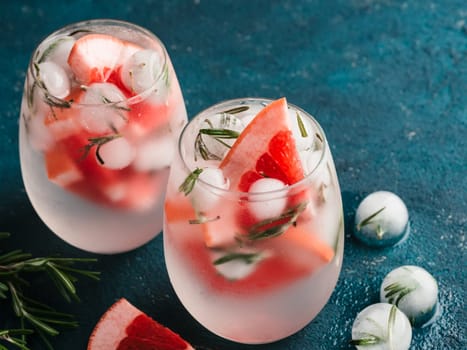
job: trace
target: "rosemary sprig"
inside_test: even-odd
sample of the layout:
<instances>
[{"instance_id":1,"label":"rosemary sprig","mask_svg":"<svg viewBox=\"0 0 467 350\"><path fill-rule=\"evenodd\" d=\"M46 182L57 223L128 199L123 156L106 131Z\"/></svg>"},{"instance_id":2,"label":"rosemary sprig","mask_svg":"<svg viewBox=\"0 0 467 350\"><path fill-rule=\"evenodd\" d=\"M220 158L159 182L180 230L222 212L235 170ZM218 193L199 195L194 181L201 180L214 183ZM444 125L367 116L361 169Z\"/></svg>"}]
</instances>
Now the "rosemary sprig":
<instances>
[{"instance_id":1,"label":"rosemary sprig","mask_svg":"<svg viewBox=\"0 0 467 350\"><path fill-rule=\"evenodd\" d=\"M225 128L213 128L209 120L205 120L212 128L203 128L198 131L198 134L195 140L195 149L196 153L200 155L205 160L221 160L220 156L211 152L208 148L203 138L203 135L207 135L227 148L232 148L229 144L223 141L225 139L236 139L241 134L237 131Z\"/></svg>"},{"instance_id":2,"label":"rosemary sprig","mask_svg":"<svg viewBox=\"0 0 467 350\"><path fill-rule=\"evenodd\" d=\"M298 126L300 131L301 137L305 138L309 135L308 134L302 119L298 111L296 111L296 117Z\"/></svg>"},{"instance_id":3,"label":"rosemary sprig","mask_svg":"<svg viewBox=\"0 0 467 350\"><path fill-rule=\"evenodd\" d=\"M94 137L88 138L89 143L83 147L83 154L81 158L82 159L86 158L93 147L96 147L95 153L96 157L100 164L104 164L105 163L103 159L100 154L100 148L105 144L109 142L122 136L121 134L117 133L109 135L96 137Z\"/></svg>"},{"instance_id":4,"label":"rosemary sprig","mask_svg":"<svg viewBox=\"0 0 467 350\"><path fill-rule=\"evenodd\" d=\"M0 299L10 300L13 312L20 322L20 328L8 329L0 329L0 343L8 343L22 350L29 350L27 342L30 336L37 334L49 350L53 348L48 338L60 334L59 328L78 327L77 323L72 315L60 312L47 305L27 296L25 292L28 287L32 287L31 283L25 278L31 274L45 274L52 280L59 293L66 301L79 300L75 284L79 276L84 276L95 280L99 280L99 272L80 269L72 266L78 263L96 262L96 259L81 258L35 257L18 249L0 255ZM9 233L0 233L0 238L7 238ZM7 349L4 345L0 344L0 350Z\"/></svg>"},{"instance_id":5,"label":"rosemary sprig","mask_svg":"<svg viewBox=\"0 0 467 350\"><path fill-rule=\"evenodd\" d=\"M363 227L373 222L371 221L386 208L384 207L383 207L381 208L358 223L356 227L358 229L356 230L360 230Z\"/></svg>"},{"instance_id":6,"label":"rosemary sprig","mask_svg":"<svg viewBox=\"0 0 467 350\"><path fill-rule=\"evenodd\" d=\"M247 237L249 241L255 241L275 237L280 235L286 231L290 226L295 224L296 221L299 216L305 209L308 203L307 202L303 202L292 208L278 216L273 218L263 220L255 224L249 229Z\"/></svg>"},{"instance_id":7,"label":"rosemary sprig","mask_svg":"<svg viewBox=\"0 0 467 350\"><path fill-rule=\"evenodd\" d=\"M179 187L178 189L179 191L184 193L186 197L192 191L199 177L203 170L204 169L198 168L197 168L192 172L190 173Z\"/></svg>"}]
</instances>

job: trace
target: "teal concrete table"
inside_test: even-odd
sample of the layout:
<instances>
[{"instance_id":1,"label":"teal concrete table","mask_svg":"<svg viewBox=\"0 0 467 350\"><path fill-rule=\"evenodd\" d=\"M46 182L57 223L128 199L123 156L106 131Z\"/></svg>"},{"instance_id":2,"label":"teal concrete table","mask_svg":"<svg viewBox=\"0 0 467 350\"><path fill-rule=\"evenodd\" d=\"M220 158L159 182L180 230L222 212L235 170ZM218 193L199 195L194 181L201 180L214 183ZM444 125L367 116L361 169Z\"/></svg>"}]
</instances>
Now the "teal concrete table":
<instances>
[{"instance_id":1,"label":"teal concrete table","mask_svg":"<svg viewBox=\"0 0 467 350\"><path fill-rule=\"evenodd\" d=\"M0 1L0 87L0 229L12 232L14 237L2 242L1 250L21 248L38 256L60 253L65 256L87 257L92 256L67 245L50 232L35 214L24 191L19 169L17 123L25 70L33 49L49 33L69 23L92 18L113 18L134 22L155 32L166 45L179 77L190 116L221 100L245 96L284 97L316 116L325 130L334 154L344 202L346 231L343 269L336 290L320 315L302 331L280 342L263 346L244 346L223 340L207 332L182 307L170 285L164 266L161 235L142 248L129 253L112 256L100 256L95 268L103 272L101 282L82 280L78 285L81 304L64 304L46 285L37 292L37 296L76 316L81 326L54 339L56 349L84 349L93 326L105 309L120 297L125 297L154 318L172 328L196 346L213 349L349 349L350 329L357 312L378 299L379 285L387 272L403 264L414 264L429 270L439 282L441 315L432 326L414 330L412 349L467 349L465 292L466 288L467 165L467 4L463 0L415 1L351 0L217 1L211 0L114 2L85 0L67 1ZM396 192L408 205L412 230L408 240L399 246L383 250L369 249L358 243L351 234L356 206L367 193L382 189ZM0 302L0 327L13 322L7 304ZM41 349L40 342L32 348Z\"/></svg>"}]
</instances>

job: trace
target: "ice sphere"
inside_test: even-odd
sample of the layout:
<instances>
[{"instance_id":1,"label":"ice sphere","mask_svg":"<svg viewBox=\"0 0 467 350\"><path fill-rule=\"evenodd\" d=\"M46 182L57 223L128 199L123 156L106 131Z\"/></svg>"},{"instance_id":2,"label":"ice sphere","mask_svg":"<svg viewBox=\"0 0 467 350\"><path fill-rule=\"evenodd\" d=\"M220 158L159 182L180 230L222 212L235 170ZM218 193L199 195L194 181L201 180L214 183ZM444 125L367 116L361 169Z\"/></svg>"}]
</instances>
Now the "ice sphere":
<instances>
[{"instance_id":1,"label":"ice sphere","mask_svg":"<svg viewBox=\"0 0 467 350\"><path fill-rule=\"evenodd\" d=\"M134 168L139 171L153 171L168 167L171 163L175 154L176 145L171 133L167 132L164 134L149 138L137 146L136 152L136 156L133 162Z\"/></svg>"},{"instance_id":2,"label":"ice sphere","mask_svg":"<svg viewBox=\"0 0 467 350\"><path fill-rule=\"evenodd\" d=\"M136 52L127 60L123 64L120 75L123 83L129 90L136 94L140 94L150 89L154 91L163 89L166 83L164 74L168 74L167 69L159 53L153 50L145 49Z\"/></svg>"},{"instance_id":3,"label":"ice sphere","mask_svg":"<svg viewBox=\"0 0 467 350\"><path fill-rule=\"evenodd\" d=\"M106 133L118 131L127 123L128 117L128 108L125 102L125 98L123 94L114 84L108 83L95 83L87 87L80 102L83 106L80 111L80 119L82 124L88 131L96 133Z\"/></svg>"},{"instance_id":4,"label":"ice sphere","mask_svg":"<svg viewBox=\"0 0 467 350\"><path fill-rule=\"evenodd\" d=\"M396 306L385 303L377 303L367 307L360 312L354 321L352 328L352 339L351 343L356 346L358 350L405 350L409 349L412 337L412 329L409 321L405 314L400 311Z\"/></svg>"},{"instance_id":5,"label":"ice sphere","mask_svg":"<svg viewBox=\"0 0 467 350\"><path fill-rule=\"evenodd\" d=\"M221 199L220 194L217 189L229 189L229 182L224 176L222 170L216 167L204 167L202 170L190 195L198 212L205 213L217 205ZM206 186L207 183L211 186Z\"/></svg>"},{"instance_id":6,"label":"ice sphere","mask_svg":"<svg viewBox=\"0 0 467 350\"><path fill-rule=\"evenodd\" d=\"M39 74L40 81L44 84L45 88L49 94L58 98L64 98L69 95L70 91L70 81L68 75L62 67L55 63L50 61L48 61L38 64Z\"/></svg>"},{"instance_id":7,"label":"ice sphere","mask_svg":"<svg viewBox=\"0 0 467 350\"><path fill-rule=\"evenodd\" d=\"M407 265L396 268L386 275L381 285L380 292L380 301L396 305L400 310L406 314L413 326L421 326L429 321L435 314L438 301L438 284L432 275L424 269L417 266Z\"/></svg>"},{"instance_id":8,"label":"ice sphere","mask_svg":"<svg viewBox=\"0 0 467 350\"><path fill-rule=\"evenodd\" d=\"M287 199L285 195L278 197L277 194L267 193L266 192L276 191L285 188L285 184L280 180L272 178L264 178L256 181L250 186L249 193L253 195L249 199L248 205L253 215L259 220L263 220L277 217L286 209Z\"/></svg>"},{"instance_id":9,"label":"ice sphere","mask_svg":"<svg viewBox=\"0 0 467 350\"><path fill-rule=\"evenodd\" d=\"M103 162L101 165L107 168L112 169L121 169L126 167L133 161L135 153L134 148L124 137L118 137L100 145L98 153Z\"/></svg>"},{"instance_id":10,"label":"ice sphere","mask_svg":"<svg viewBox=\"0 0 467 350\"><path fill-rule=\"evenodd\" d=\"M409 227L408 221L409 217L408 211L406 206L402 199L392 192L384 191L378 191L370 194L361 202L357 209L355 217L355 228L354 233L357 238L368 245L382 247L391 245L398 242L408 233Z\"/></svg>"}]
</instances>

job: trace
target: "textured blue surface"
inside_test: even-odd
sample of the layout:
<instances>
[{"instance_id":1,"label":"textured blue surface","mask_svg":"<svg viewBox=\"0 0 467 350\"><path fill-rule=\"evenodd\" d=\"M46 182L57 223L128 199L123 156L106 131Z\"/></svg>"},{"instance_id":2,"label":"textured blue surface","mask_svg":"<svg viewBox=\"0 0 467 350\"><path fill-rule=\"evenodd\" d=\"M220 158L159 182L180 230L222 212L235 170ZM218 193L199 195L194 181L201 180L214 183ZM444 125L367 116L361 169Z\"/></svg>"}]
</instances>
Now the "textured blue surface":
<instances>
[{"instance_id":1,"label":"textured blue surface","mask_svg":"<svg viewBox=\"0 0 467 350\"><path fill-rule=\"evenodd\" d=\"M466 287L467 164L467 6L464 0L430 1L351 0L169 1L112 2L84 0L71 2L44 1L0 1L0 87L0 230L9 230L15 237L3 243L2 249L21 248L36 255L60 254L75 256L90 256L63 243L42 224L30 206L21 181L17 147L17 122L25 69L33 49L49 33L69 23L92 18L111 18L131 21L156 33L166 45L178 75L190 116L223 99L247 96L283 97L315 115L322 125L332 147L343 195L346 223L345 259L337 288L323 312L301 332L282 341L264 346L243 346L225 341L209 333L193 320L180 304L170 286L164 267L161 235L139 250L125 254L99 257L97 268L103 272L100 283L85 281L79 284L81 305L65 305L51 298L47 286L36 292L62 309L76 314L82 327L57 337L54 343L57 349L84 349L91 330L101 313L118 298L125 297L159 321L171 327L195 345L213 349L349 349L350 329L356 313L378 299L379 285L387 272L403 264L414 264L426 268L439 281L441 315L432 326L415 330L411 349L467 349L465 292ZM377 189L396 192L408 205L412 230L409 239L399 246L381 250L365 248L352 237L353 216L360 199ZM0 328L8 305L0 303Z\"/></svg>"}]
</instances>

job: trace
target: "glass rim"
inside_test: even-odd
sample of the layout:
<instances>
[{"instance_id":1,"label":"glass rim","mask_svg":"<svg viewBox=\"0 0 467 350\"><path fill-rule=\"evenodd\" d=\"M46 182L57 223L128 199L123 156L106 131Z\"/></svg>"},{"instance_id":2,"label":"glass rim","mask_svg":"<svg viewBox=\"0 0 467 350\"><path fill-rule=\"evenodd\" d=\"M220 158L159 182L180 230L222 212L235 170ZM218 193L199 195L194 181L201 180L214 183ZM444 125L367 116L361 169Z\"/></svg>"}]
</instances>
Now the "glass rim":
<instances>
[{"instance_id":1,"label":"glass rim","mask_svg":"<svg viewBox=\"0 0 467 350\"><path fill-rule=\"evenodd\" d=\"M198 178L197 181L201 183L209 189L222 196L228 195L241 198L245 198L249 201L262 201L287 196L289 192L297 189L303 189L303 186L310 182L322 164L325 157L326 151L328 144L324 131L318 121L310 114L301 108L291 103L287 102L287 107L299 111L311 121L317 129L322 140L322 146L319 152L321 153L319 159L314 167L309 172L305 174L304 178L293 184L288 185L281 189L263 192L246 192L218 187ZM229 99L218 102L202 110L198 113L185 124L178 139L177 151L185 170L188 174L192 173L195 169L190 169L182 153L184 135L188 132L189 126L198 118L215 110L220 106L234 104L245 104L245 102L266 102L268 104L276 100L275 99L260 97L243 97L241 98ZM270 197L264 198L265 195L273 195Z\"/></svg>"},{"instance_id":2,"label":"glass rim","mask_svg":"<svg viewBox=\"0 0 467 350\"><path fill-rule=\"evenodd\" d=\"M123 28L125 27L136 31L156 43L161 49L161 64L156 76L153 84L145 90L139 93L119 101L113 101L105 104L97 103L82 103L68 100L51 95L46 96L55 106L64 106L70 104L74 107L86 108L89 107L107 107L118 106L124 103L129 105L133 105L138 103L150 96L164 75L164 71L169 62L167 49L161 40L151 31L137 24L128 21L105 18L101 19L93 19L80 21L68 24L52 32L46 36L37 44L29 61L28 67L35 83L39 78L34 67L36 63L42 63L36 61L41 45L48 41L61 36L71 36L82 32L84 33L87 26L103 27L110 26ZM35 85L40 89L41 93L47 93L47 90L40 84ZM102 82L95 82L88 85L79 84L81 86L90 86L96 83L108 83L106 81ZM99 31L90 31L89 34L94 33L102 33ZM144 46L142 50L146 49Z\"/></svg>"}]
</instances>

